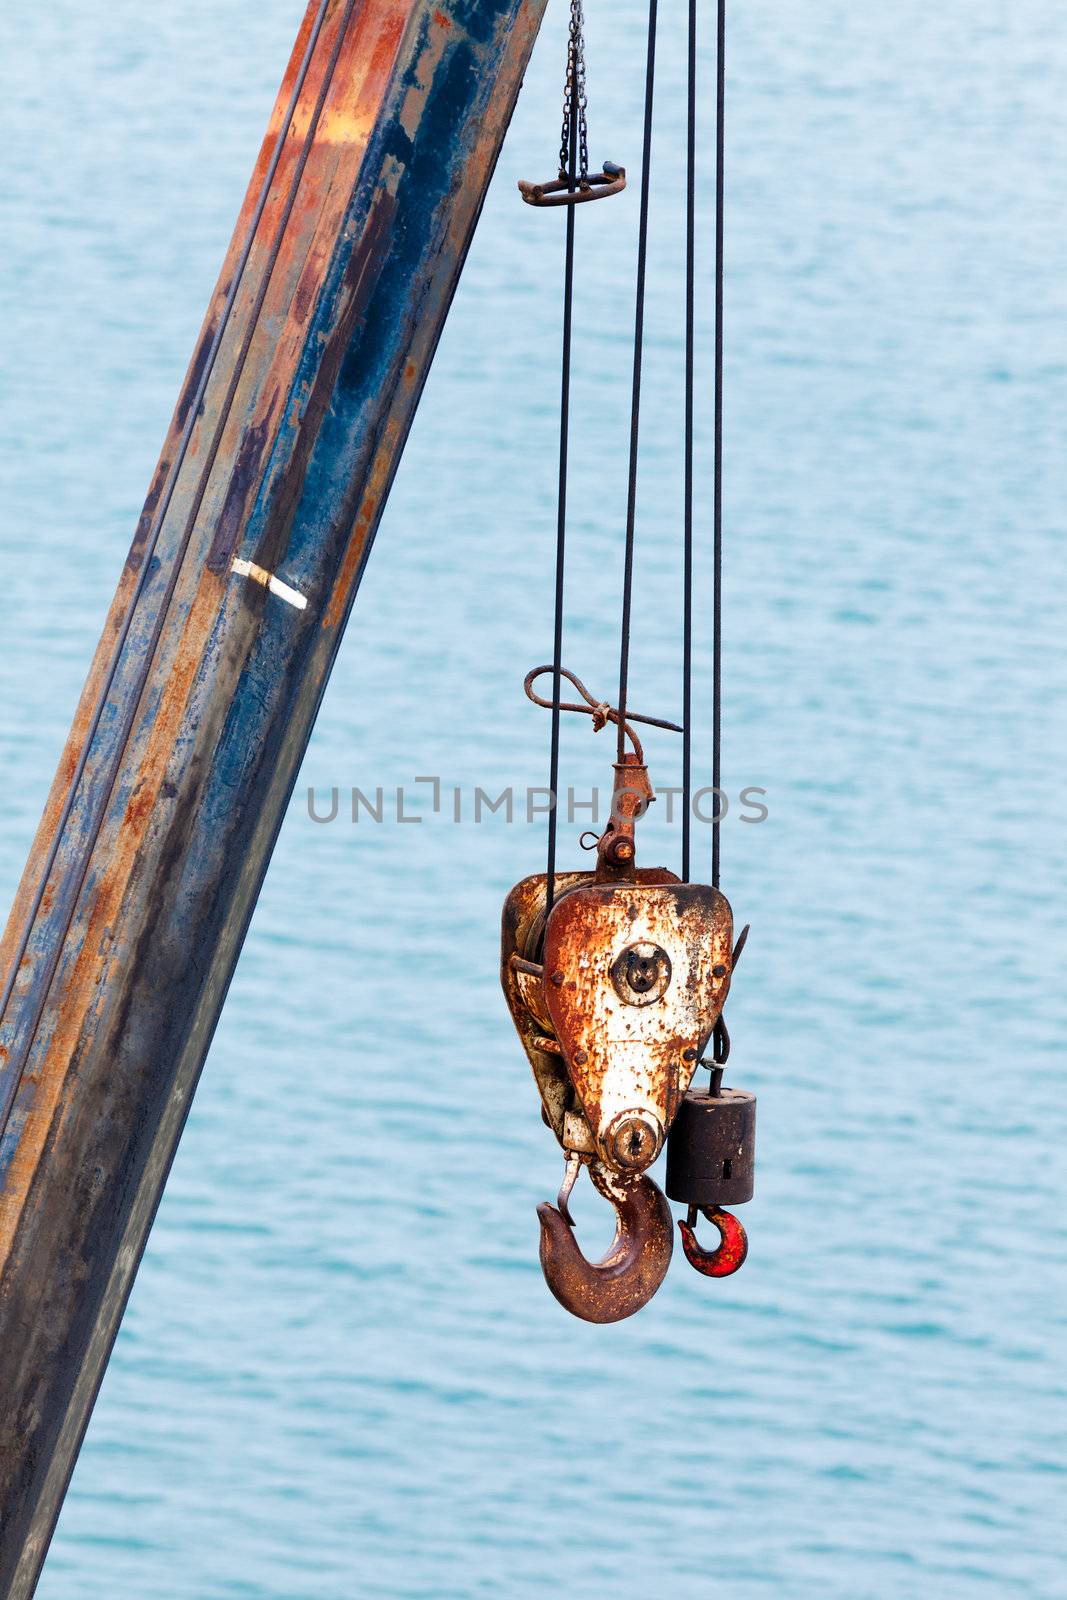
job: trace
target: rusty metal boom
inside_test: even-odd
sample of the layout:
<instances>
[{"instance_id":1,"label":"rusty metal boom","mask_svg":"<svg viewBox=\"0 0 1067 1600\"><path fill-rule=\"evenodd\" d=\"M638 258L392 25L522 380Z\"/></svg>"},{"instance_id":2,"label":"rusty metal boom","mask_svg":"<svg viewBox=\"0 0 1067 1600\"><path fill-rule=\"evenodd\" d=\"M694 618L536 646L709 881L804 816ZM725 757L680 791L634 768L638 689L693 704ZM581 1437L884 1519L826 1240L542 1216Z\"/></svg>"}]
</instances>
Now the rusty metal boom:
<instances>
[{"instance_id":1,"label":"rusty metal boom","mask_svg":"<svg viewBox=\"0 0 1067 1600\"><path fill-rule=\"evenodd\" d=\"M533 45L545 0L311 0L0 948L0 1595L15 1600L32 1594L113 1341Z\"/></svg>"}]
</instances>

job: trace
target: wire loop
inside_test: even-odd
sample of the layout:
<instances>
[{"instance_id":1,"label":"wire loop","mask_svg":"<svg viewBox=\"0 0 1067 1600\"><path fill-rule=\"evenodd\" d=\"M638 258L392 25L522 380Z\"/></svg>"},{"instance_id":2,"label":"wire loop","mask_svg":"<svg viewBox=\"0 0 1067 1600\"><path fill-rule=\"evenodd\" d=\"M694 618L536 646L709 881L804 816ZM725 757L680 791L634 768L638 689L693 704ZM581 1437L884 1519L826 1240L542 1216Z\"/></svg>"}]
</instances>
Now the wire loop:
<instances>
[{"instance_id":1,"label":"wire loop","mask_svg":"<svg viewBox=\"0 0 1067 1600\"><path fill-rule=\"evenodd\" d=\"M598 701L575 674L562 666L558 668L559 677L567 679L584 699L584 704L544 698L534 691L533 684L540 675L551 672L555 678L556 669L551 663L532 668L524 680L524 692L533 703L556 712L565 711L587 714L592 717L595 731L599 731L609 723L616 725L630 740L638 762L644 766L643 746L630 723L636 722L675 732L682 732L680 725L664 719L630 713L621 726L619 711L605 702Z\"/></svg>"}]
</instances>

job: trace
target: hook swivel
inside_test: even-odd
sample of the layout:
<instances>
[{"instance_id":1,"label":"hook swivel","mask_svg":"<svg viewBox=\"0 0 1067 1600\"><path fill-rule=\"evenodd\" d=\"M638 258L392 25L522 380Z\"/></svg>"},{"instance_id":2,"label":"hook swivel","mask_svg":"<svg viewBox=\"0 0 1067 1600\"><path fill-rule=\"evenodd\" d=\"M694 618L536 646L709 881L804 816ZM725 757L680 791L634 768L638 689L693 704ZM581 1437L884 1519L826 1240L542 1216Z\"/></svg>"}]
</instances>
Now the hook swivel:
<instances>
[{"instance_id":1,"label":"hook swivel","mask_svg":"<svg viewBox=\"0 0 1067 1600\"><path fill-rule=\"evenodd\" d=\"M689 1205L686 1221L679 1220L684 1252L689 1263L701 1274L711 1277L725 1277L734 1273L744 1264L748 1251L748 1239L743 1225L733 1214L718 1207L700 1207ZM695 1232L698 1210L719 1230L720 1242L716 1248L706 1252L699 1244Z\"/></svg>"},{"instance_id":2,"label":"hook swivel","mask_svg":"<svg viewBox=\"0 0 1067 1600\"><path fill-rule=\"evenodd\" d=\"M591 1264L577 1243L567 1203L579 1162L570 1157L558 1207L545 1202L537 1207L541 1227L540 1258L546 1282L558 1301L575 1316L592 1323L608 1323L624 1319L645 1305L659 1289L669 1266L673 1245L672 1215L663 1192L645 1175L624 1181L595 1159L587 1164L592 1183L615 1209L617 1233L602 1260Z\"/></svg>"}]
</instances>

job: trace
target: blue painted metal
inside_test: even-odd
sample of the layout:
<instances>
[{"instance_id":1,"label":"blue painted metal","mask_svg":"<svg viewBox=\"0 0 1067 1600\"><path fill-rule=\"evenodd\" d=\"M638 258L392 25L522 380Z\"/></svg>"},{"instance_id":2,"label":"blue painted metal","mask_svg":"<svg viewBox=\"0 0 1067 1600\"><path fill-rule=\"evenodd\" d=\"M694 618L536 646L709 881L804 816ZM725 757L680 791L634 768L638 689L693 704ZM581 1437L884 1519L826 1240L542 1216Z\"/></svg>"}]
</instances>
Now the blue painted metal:
<instances>
[{"instance_id":1,"label":"blue painted metal","mask_svg":"<svg viewBox=\"0 0 1067 1600\"><path fill-rule=\"evenodd\" d=\"M0 950L0 972L6 973L0 1046L0 1594L32 1595L56 1516L456 282L540 20L542 0L312 0Z\"/></svg>"}]
</instances>

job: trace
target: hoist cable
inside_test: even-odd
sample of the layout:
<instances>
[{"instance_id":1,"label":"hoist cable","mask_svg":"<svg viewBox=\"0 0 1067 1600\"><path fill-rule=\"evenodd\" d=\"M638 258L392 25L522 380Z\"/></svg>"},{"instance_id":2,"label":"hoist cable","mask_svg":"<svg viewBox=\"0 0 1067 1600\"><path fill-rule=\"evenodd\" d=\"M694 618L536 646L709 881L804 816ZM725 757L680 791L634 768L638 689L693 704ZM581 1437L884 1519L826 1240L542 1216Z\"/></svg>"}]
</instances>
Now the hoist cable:
<instances>
[{"instance_id":1,"label":"hoist cable","mask_svg":"<svg viewBox=\"0 0 1067 1600\"><path fill-rule=\"evenodd\" d=\"M683 680L682 825L681 829L682 879L688 883L691 871L692 714L693 520L694 462L695 248L696 82L696 52L697 0L689 0L687 80L687 157L686 180L684 466L683 633Z\"/></svg>"},{"instance_id":2,"label":"hoist cable","mask_svg":"<svg viewBox=\"0 0 1067 1600\"><path fill-rule=\"evenodd\" d=\"M620 718L616 760L621 764L624 754L623 725L626 719L633 575L643 342L645 286L647 254L651 146L655 68L657 0L651 0L649 5L637 271L635 311L627 511L625 543L618 707Z\"/></svg>"},{"instance_id":3,"label":"hoist cable","mask_svg":"<svg viewBox=\"0 0 1067 1600\"><path fill-rule=\"evenodd\" d=\"M562 655L568 463L575 229L576 205L567 205L566 209L565 266L564 272L557 531L554 587L553 684L550 750L546 914L554 905L558 820ZM584 129L584 72L581 68L581 0L572 0L568 50L567 90L569 115L565 123L568 189L573 190L577 186L580 137L580 128Z\"/></svg>"},{"instance_id":4,"label":"hoist cable","mask_svg":"<svg viewBox=\"0 0 1067 1600\"><path fill-rule=\"evenodd\" d=\"M63 940L68 932L145 687L237 389L276 265L355 2L347 0L267 263L189 515L186 521L133 693L117 751L89 828L77 886L62 935L56 936L24 1047L7 1062L10 1076L4 1105L0 1105L0 1133L5 1126L42 1016L59 961ZM148 579L157 569L153 558L243 279L310 66L331 2L323 0L315 18L232 283L196 390L163 498L154 517L142 556L138 579L113 650L108 673L95 705L79 758L11 968L0 1005L0 1021L5 1015L29 942L115 678L119 659Z\"/></svg>"},{"instance_id":5,"label":"hoist cable","mask_svg":"<svg viewBox=\"0 0 1067 1600\"><path fill-rule=\"evenodd\" d=\"M716 172L716 221L714 345L714 454L713 567L714 571L713 634L712 780L715 807L712 840L712 885L717 888L720 882L721 780L722 624L723 519L722 515L723 409L724 199L725 162L725 21L726 0L718 0L717 17Z\"/></svg>"}]
</instances>

